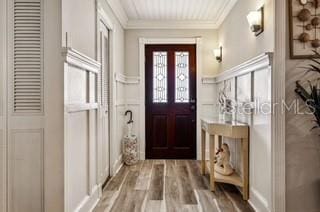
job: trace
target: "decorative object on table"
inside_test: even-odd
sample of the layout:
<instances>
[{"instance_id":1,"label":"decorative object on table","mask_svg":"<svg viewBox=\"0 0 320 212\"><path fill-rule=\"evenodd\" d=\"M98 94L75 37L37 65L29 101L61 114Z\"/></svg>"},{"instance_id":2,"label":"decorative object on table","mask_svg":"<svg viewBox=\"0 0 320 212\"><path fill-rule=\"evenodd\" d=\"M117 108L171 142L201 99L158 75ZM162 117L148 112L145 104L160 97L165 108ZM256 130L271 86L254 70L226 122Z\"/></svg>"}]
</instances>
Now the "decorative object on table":
<instances>
[{"instance_id":1,"label":"decorative object on table","mask_svg":"<svg viewBox=\"0 0 320 212\"><path fill-rule=\"evenodd\" d=\"M233 174L234 170L231 165L230 160L230 153L229 146L225 143L223 143L221 148L218 152L217 161L215 165L215 172L219 173L220 174L225 176L229 176Z\"/></svg>"},{"instance_id":2,"label":"decorative object on table","mask_svg":"<svg viewBox=\"0 0 320 212\"><path fill-rule=\"evenodd\" d=\"M313 55L313 51L318 51L320 47L320 10L319 6L320 0L291 0L289 1L290 39L290 51L291 59L305 59L317 57L319 56L314 54Z\"/></svg>"},{"instance_id":3,"label":"decorative object on table","mask_svg":"<svg viewBox=\"0 0 320 212\"><path fill-rule=\"evenodd\" d=\"M312 130L320 128L320 63L318 60L314 59L310 59L311 63L310 65L304 68L308 71L306 72L314 72L318 74L319 74L319 78L316 78L308 81L308 88L307 89L302 85L300 81L296 81L296 87L295 91L301 98L306 104L315 117L315 125L312 129ZM320 58L320 54L315 51L313 52Z\"/></svg>"},{"instance_id":4,"label":"decorative object on table","mask_svg":"<svg viewBox=\"0 0 320 212\"><path fill-rule=\"evenodd\" d=\"M231 122L233 118L232 111L233 109L232 104L232 100L227 97L226 92L226 87L225 85L223 89L219 91L218 99L220 108L220 113L223 114L223 120L227 122Z\"/></svg>"},{"instance_id":5,"label":"decorative object on table","mask_svg":"<svg viewBox=\"0 0 320 212\"><path fill-rule=\"evenodd\" d=\"M123 141L123 159L125 164L128 165L133 165L137 163L138 161L138 143L137 138L136 136L132 134L132 128L133 122L132 115L132 111L129 110L125 112L125 116L128 116L126 115L130 114L129 120L127 123L127 125L128 131L126 136L124 136Z\"/></svg>"}]
</instances>

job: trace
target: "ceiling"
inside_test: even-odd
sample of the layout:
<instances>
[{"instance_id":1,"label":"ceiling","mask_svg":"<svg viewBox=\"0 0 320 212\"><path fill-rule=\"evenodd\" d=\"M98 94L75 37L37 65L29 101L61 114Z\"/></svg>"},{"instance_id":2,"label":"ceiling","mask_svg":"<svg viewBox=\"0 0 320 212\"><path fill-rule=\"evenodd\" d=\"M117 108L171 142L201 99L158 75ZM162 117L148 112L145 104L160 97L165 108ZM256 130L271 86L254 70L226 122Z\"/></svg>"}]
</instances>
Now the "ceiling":
<instances>
[{"instance_id":1,"label":"ceiling","mask_svg":"<svg viewBox=\"0 0 320 212\"><path fill-rule=\"evenodd\" d=\"M124 27L134 29L144 29L152 28L156 29L171 28L210 28L218 28L238 0L107 0Z\"/></svg>"}]
</instances>

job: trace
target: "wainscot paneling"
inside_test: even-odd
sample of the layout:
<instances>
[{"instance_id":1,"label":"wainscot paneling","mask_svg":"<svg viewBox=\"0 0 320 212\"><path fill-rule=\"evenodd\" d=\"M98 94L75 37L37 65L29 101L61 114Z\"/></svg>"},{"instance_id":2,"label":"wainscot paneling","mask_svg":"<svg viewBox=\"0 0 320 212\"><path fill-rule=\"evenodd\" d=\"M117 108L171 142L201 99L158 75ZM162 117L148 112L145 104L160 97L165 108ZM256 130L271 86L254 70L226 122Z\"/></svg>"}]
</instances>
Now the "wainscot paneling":
<instances>
[{"instance_id":1,"label":"wainscot paneling","mask_svg":"<svg viewBox=\"0 0 320 212\"><path fill-rule=\"evenodd\" d=\"M267 53L258 56L228 71L224 72L213 80L216 84L218 92L224 90L226 95L237 105L234 109L233 114L233 119L239 121L246 123L250 125L250 193L249 203L257 210L263 212L271 212L271 147L271 113L270 109L271 103L271 89L272 53ZM233 142L227 137L222 140L229 145L231 154L231 162L236 171L242 175L241 170L241 149L240 142ZM219 109L219 117L223 117Z\"/></svg>"},{"instance_id":2,"label":"wainscot paneling","mask_svg":"<svg viewBox=\"0 0 320 212\"><path fill-rule=\"evenodd\" d=\"M64 48L63 53L65 62L64 66L65 90L65 117L65 144L64 148L65 156L65 211L90 211L96 204L99 198L101 191L98 175L97 149L99 148L98 135L98 118L100 98L100 91L99 87L100 77L100 64L92 59L70 48Z\"/></svg>"}]
</instances>

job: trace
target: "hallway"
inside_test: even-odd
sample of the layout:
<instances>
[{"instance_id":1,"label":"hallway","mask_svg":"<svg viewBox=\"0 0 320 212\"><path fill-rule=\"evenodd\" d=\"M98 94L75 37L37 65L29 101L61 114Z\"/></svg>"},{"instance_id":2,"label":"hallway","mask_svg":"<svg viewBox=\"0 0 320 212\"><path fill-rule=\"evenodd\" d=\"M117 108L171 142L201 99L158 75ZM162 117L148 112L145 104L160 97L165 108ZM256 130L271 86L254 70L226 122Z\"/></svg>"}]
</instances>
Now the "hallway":
<instances>
[{"instance_id":1,"label":"hallway","mask_svg":"<svg viewBox=\"0 0 320 212\"><path fill-rule=\"evenodd\" d=\"M234 186L219 184L215 193L209 191L209 176L200 176L200 162L188 160L147 160L141 161L136 165L132 166L124 166L119 170L118 174L109 181L103 191L102 197L94 212L106 212L111 211L120 212L147 211L145 212L168 211L198 211L231 212L235 211L240 212L249 212L253 211L247 202L243 201L239 192Z\"/></svg>"}]
</instances>

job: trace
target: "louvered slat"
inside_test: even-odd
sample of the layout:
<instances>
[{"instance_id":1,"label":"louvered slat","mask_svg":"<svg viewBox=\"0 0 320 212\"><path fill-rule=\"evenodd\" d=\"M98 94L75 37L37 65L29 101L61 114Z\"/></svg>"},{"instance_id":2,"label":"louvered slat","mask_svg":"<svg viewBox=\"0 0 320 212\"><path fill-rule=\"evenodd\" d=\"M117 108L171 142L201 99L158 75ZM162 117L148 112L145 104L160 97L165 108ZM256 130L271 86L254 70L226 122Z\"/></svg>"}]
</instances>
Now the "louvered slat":
<instances>
[{"instance_id":1,"label":"louvered slat","mask_svg":"<svg viewBox=\"0 0 320 212\"><path fill-rule=\"evenodd\" d=\"M14 5L14 83L14 112L23 113L35 113L42 112L42 73L41 69L42 65L41 56L41 51L42 47L41 40L42 37L41 32L41 4L40 0L15 0Z\"/></svg>"}]
</instances>

